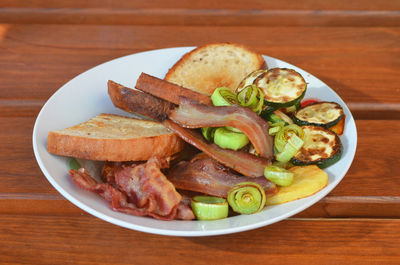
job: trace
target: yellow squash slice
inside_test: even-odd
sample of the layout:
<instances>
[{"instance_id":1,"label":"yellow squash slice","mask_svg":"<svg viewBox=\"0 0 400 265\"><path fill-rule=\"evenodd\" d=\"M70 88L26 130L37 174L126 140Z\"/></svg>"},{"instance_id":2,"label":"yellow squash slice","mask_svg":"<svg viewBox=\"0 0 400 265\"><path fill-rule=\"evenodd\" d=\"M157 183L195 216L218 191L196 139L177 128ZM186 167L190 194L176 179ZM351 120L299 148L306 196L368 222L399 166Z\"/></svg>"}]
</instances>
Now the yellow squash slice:
<instances>
[{"instance_id":1,"label":"yellow squash slice","mask_svg":"<svg viewBox=\"0 0 400 265\"><path fill-rule=\"evenodd\" d=\"M313 164L309 166L296 166L288 169L294 173L294 178L293 182L290 186L284 187L279 187L277 194L271 197L267 198L266 205L273 205L280 204L303 198L310 196L321 190L323 188L328 184L328 174Z\"/></svg>"}]
</instances>

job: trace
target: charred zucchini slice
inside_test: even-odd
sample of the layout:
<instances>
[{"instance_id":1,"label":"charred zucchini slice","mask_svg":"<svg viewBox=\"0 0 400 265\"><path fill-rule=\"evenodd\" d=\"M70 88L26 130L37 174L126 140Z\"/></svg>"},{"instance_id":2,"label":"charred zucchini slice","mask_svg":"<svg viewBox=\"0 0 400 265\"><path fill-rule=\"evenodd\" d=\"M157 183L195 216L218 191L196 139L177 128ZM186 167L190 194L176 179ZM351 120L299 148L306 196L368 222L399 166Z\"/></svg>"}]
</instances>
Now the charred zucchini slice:
<instances>
[{"instance_id":1,"label":"charred zucchini slice","mask_svg":"<svg viewBox=\"0 0 400 265\"><path fill-rule=\"evenodd\" d=\"M253 85L255 80L262 74L268 71L269 70L263 69L259 69L261 70L257 70L251 73L244 78L238 86L236 90L237 94L238 93L244 89L246 87L250 85Z\"/></svg>"},{"instance_id":2,"label":"charred zucchini slice","mask_svg":"<svg viewBox=\"0 0 400 265\"><path fill-rule=\"evenodd\" d=\"M297 72L291 69L283 68L273 68L268 70L259 70L252 73L245 78L239 85L236 91L238 93L249 85L255 85L263 91L265 104L277 108L282 108L291 106L297 104L304 97L307 85L303 77Z\"/></svg>"},{"instance_id":3,"label":"charred zucchini slice","mask_svg":"<svg viewBox=\"0 0 400 265\"><path fill-rule=\"evenodd\" d=\"M343 117L344 113L343 109L338 103L334 102L328 102L325 101L321 102L316 102L301 108L296 112L293 119L296 124L301 125L310 125L321 126L325 128L331 127L338 123Z\"/></svg>"},{"instance_id":4,"label":"charred zucchini slice","mask_svg":"<svg viewBox=\"0 0 400 265\"><path fill-rule=\"evenodd\" d=\"M307 126L301 126L304 132L304 143L302 147L291 160L293 164L298 166L311 165L316 165L321 168L325 168L337 162L341 158L342 152L342 145L340 139L337 134L329 130L319 126L305 125Z\"/></svg>"}]
</instances>

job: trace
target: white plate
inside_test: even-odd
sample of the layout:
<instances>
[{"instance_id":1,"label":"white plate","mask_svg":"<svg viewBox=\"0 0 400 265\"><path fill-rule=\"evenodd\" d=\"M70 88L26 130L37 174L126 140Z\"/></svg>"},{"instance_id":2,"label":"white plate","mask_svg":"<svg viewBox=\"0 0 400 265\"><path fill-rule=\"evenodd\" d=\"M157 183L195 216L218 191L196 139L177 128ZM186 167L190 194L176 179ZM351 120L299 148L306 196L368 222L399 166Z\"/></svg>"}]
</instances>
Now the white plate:
<instances>
[{"instance_id":1,"label":"white plate","mask_svg":"<svg viewBox=\"0 0 400 265\"><path fill-rule=\"evenodd\" d=\"M233 233L253 229L271 224L291 216L311 206L326 195L341 181L351 165L355 154L357 142L357 132L353 117L345 103L336 93L320 80L308 73L294 66L280 60L266 56L264 57L269 67L282 67L291 68L301 73L309 85L305 98L317 98L339 103L344 109L346 116L346 121L344 134L341 138L344 149L342 160L325 170L329 177L329 184L321 191L310 197L284 204L265 208L262 212L251 215L242 215L215 221L161 221L146 217L138 217L112 211L109 206L102 198L95 194L81 189L74 184L68 174L67 158L49 154L46 148L48 131L62 129L85 121L101 113L127 114L114 107L107 94L107 80L112 80L129 87L133 87L139 75L143 72L162 78L173 64L185 53L189 51L194 47L182 47L149 51L118 58L95 67L79 75L61 87L45 104L38 115L33 132L33 147L38 164L50 183L68 200L85 211L97 217L114 224L131 229L157 234L180 236L206 236Z\"/></svg>"}]
</instances>

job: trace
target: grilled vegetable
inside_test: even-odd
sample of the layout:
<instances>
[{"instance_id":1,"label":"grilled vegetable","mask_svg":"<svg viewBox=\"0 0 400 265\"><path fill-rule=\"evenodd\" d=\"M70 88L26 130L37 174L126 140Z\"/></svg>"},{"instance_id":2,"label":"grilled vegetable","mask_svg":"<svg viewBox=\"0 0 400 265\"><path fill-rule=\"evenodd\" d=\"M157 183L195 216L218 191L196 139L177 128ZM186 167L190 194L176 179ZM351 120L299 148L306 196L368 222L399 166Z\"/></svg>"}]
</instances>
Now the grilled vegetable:
<instances>
[{"instance_id":1,"label":"grilled vegetable","mask_svg":"<svg viewBox=\"0 0 400 265\"><path fill-rule=\"evenodd\" d=\"M230 131L230 130L223 127L216 129L214 133L214 143L218 145L219 147L228 149L237 150L238 150L243 147L249 143L249 139L245 134L238 132Z\"/></svg>"},{"instance_id":2,"label":"grilled vegetable","mask_svg":"<svg viewBox=\"0 0 400 265\"><path fill-rule=\"evenodd\" d=\"M237 93L241 92L244 88L250 85L253 85L256 79L261 75L268 71L269 70L263 69L259 70L257 70L251 73L243 79L239 85L238 86L236 90Z\"/></svg>"},{"instance_id":3,"label":"grilled vegetable","mask_svg":"<svg viewBox=\"0 0 400 265\"><path fill-rule=\"evenodd\" d=\"M341 106L337 103L333 102L328 102L324 101L322 102L316 102L308 105L299 109L295 114L293 118L294 122L299 125L310 125L321 126L327 128L334 126L336 124L343 118L344 112Z\"/></svg>"},{"instance_id":4,"label":"grilled vegetable","mask_svg":"<svg viewBox=\"0 0 400 265\"><path fill-rule=\"evenodd\" d=\"M267 70L260 70L251 74L240 83L236 91L239 93L242 90L247 86L253 84L260 88L264 94L265 104L277 108L289 107L298 103L304 96L307 86L307 85L303 77L297 72L291 69L283 68L274 68Z\"/></svg>"},{"instance_id":5,"label":"grilled vegetable","mask_svg":"<svg viewBox=\"0 0 400 265\"><path fill-rule=\"evenodd\" d=\"M233 211L243 214L251 214L256 213L260 211L264 208L266 200L266 196L264 191L262 187L258 184L254 182L243 182L235 185L228 193L227 200Z\"/></svg>"},{"instance_id":6,"label":"grilled vegetable","mask_svg":"<svg viewBox=\"0 0 400 265\"><path fill-rule=\"evenodd\" d=\"M216 128L212 127L203 127L202 129L201 127L202 134L204 138L208 141L213 141L214 137L214 135Z\"/></svg>"},{"instance_id":7,"label":"grilled vegetable","mask_svg":"<svg viewBox=\"0 0 400 265\"><path fill-rule=\"evenodd\" d=\"M343 115L342 119L336 124L333 126L328 128L337 134L340 135L342 135L344 131L344 128L346 115Z\"/></svg>"},{"instance_id":8,"label":"grilled vegetable","mask_svg":"<svg viewBox=\"0 0 400 265\"><path fill-rule=\"evenodd\" d=\"M299 199L310 196L314 194L319 191L327 185L329 180L327 173L322 170L314 165L310 165L312 166L293 167L288 170L294 174L292 185L285 187L279 187L277 194L271 197L267 198L266 205L272 205L284 203Z\"/></svg>"},{"instance_id":9,"label":"grilled vegetable","mask_svg":"<svg viewBox=\"0 0 400 265\"><path fill-rule=\"evenodd\" d=\"M211 100L212 100L214 106L225 106L238 105L237 96L233 91L226 87L220 87L216 89L215 90L211 96Z\"/></svg>"},{"instance_id":10,"label":"grilled vegetable","mask_svg":"<svg viewBox=\"0 0 400 265\"><path fill-rule=\"evenodd\" d=\"M275 123L282 122L286 125L294 123L292 119L287 115L281 111L280 110L276 110L274 111L269 113L263 116L262 117L273 124Z\"/></svg>"},{"instance_id":11,"label":"grilled vegetable","mask_svg":"<svg viewBox=\"0 0 400 265\"><path fill-rule=\"evenodd\" d=\"M283 150L276 154L275 157L277 161L282 162L289 162L297 153L303 145L304 141L296 135L292 135L283 148Z\"/></svg>"},{"instance_id":12,"label":"grilled vegetable","mask_svg":"<svg viewBox=\"0 0 400 265\"><path fill-rule=\"evenodd\" d=\"M284 126L276 135L274 139L274 146L276 151L278 152L282 152L285 146L288 142L294 135L298 136L301 140L304 138L304 133L301 127L295 124L291 124L291 125Z\"/></svg>"},{"instance_id":13,"label":"grilled vegetable","mask_svg":"<svg viewBox=\"0 0 400 265\"><path fill-rule=\"evenodd\" d=\"M299 108L300 110L301 104L301 100L300 100L293 105L285 108L280 109L282 110L281 111L287 114L291 114L295 113Z\"/></svg>"},{"instance_id":14,"label":"grilled vegetable","mask_svg":"<svg viewBox=\"0 0 400 265\"><path fill-rule=\"evenodd\" d=\"M301 127L304 133L304 144L291 160L294 165L316 165L321 168L325 168L337 162L341 158L342 150L342 145L340 139L337 134L332 131L319 126L306 125Z\"/></svg>"},{"instance_id":15,"label":"grilled vegetable","mask_svg":"<svg viewBox=\"0 0 400 265\"><path fill-rule=\"evenodd\" d=\"M270 165L265 168L264 172L264 176L269 180L277 185L282 186L290 186L292 183L294 174L288 170L285 169L277 166Z\"/></svg>"},{"instance_id":16,"label":"grilled vegetable","mask_svg":"<svg viewBox=\"0 0 400 265\"><path fill-rule=\"evenodd\" d=\"M242 90L238 93L237 98L241 106L247 107L251 109L258 114L262 112L264 100L263 92L256 86L254 85L251 85L247 86Z\"/></svg>"},{"instance_id":17,"label":"grilled vegetable","mask_svg":"<svg viewBox=\"0 0 400 265\"><path fill-rule=\"evenodd\" d=\"M217 197L209 196L194 196L191 201L191 207L195 215L198 220L215 220L225 218L229 215L228 214L229 208L226 199Z\"/></svg>"}]
</instances>

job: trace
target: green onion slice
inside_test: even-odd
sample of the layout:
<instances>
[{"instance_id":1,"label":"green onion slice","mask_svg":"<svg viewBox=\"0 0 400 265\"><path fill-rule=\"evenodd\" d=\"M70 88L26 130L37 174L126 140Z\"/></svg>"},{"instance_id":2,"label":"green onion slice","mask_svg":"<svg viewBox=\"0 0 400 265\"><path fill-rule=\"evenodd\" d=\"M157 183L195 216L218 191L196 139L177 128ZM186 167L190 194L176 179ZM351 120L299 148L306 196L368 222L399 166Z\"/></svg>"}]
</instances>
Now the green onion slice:
<instances>
[{"instance_id":1,"label":"green onion slice","mask_svg":"<svg viewBox=\"0 0 400 265\"><path fill-rule=\"evenodd\" d=\"M243 182L235 185L231 189L228 193L227 199L229 204L234 211L241 214L251 214L256 213L260 211L264 208L266 201L266 197L265 193L263 189L259 184L251 182Z\"/></svg>"},{"instance_id":2,"label":"green onion slice","mask_svg":"<svg viewBox=\"0 0 400 265\"><path fill-rule=\"evenodd\" d=\"M277 185L282 186L289 186L291 185L293 181L294 173L281 167L275 166L270 165L265 168L264 172L264 176L269 180Z\"/></svg>"},{"instance_id":3,"label":"green onion slice","mask_svg":"<svg viewBox=\"0 0 400 265\"><path fill-rule=\"evenodd\" d=\"M274 144L274 148L275 148L277 152L282 152L285 146L288 142L291 137L295 135L302 139L304 138L304 133L303 129L299 126L295 124L292 124L285 126L275 135Z\"/></svg>"},{"instance_id":4,"label":"green onion slice","mask_svg":"<svg viewBox=\"0 0 400 265\"><path fill-rule=\"evenodd\" d=\"M243 90L241 90L237 96L240 105L246 107L250 108L255 112L259 114L261 113L263 109L264 99L264 95L262 91L255 85L248 85L250 86L246 86Z\"/></svg>"},{"instance_id":5,"label":"green onion slice","mask_svg":"<svg viewBox=\"0 0 400 265\"><path fill-rule=\"evenodd\" d=\"M230 126L225 126L225 130L226 129L230 131L241 133L243 132L238 129Z\"/></svg>"},{"instance_id":6,"label":"green onion slice","mask_svg":"<svg viewBox=\"0 0 400 265\"><path fill-rule=\"evenodd\" d=\"M304 144L304 141L295 134L291 136L291 137L285 145L282 151L279 153L275 155L276 160L282 162L286 162L290 161L291 158L296 155L296 154Z\"/></svg>"},{"instance_id":7,"label":"green onion slice","mask_svg":"<svg viewBox=\"0 0 400 265\"><path fill-rule=\"evenodd\" d=\"M74 158L70 158L69 163L69 169L79 170L81 167L80 163Z\"/></svg>"},{"instance_id":8,"label":"green onion slice","mask_svg":"<svg viewBox=\"0 0 400 265\"><path fill-rule=\"evenodd\" d=\"M273 136L277 134L277 133L282 129L278 126L274 127L271 127L269 130L269 135Z\"/></svg>"},{"instance_id":9,"label":"green onion slice","mask_svg":"<svg viewBox=\"0 0 400 265\"><path fill-rule=\"evenodd\" d=\"M208 141L213 141L214 135L216 128L210 127L203 127L202 129L201 127L202 134L204 138Z\"/></svg>"},{"instance_id":10,"label":"green onion slice","mask_svg":"<svg viewBox=\"0 0 400 265\"><path fill-rule=\"evenodd\" d=\"M229 208L227 201L223 198L208 196L194 196L191 201L191 207L193 211L198 220L215 220L225 218L228 216Z\"/></svg>"},{"instance_id":11,"label":"green onion slice","mask_svg":"<svg viewBox=\"0 0 400 265\"><path fill-rule=\"evenodd\" d=\"M217 128L214 133L214 143L218 145L219 147L227 149L237 150L245 146L249 143L249 139L248 138L245 134L232 131L227 129L223 127L219 128Z\"/></svg>"},{"instance_id":12,"label":"green onion slice","mask_svg":"<svg viewBox=\"0 0 400 265\"><path fill-rule=\"evenodd\" d=\"M238 102L237 97L235 92L234 92L230 89L226 87L220 87L216 89L215 89L212 95L211 94L211 99L213 103L214 106L225 106L238 105Z\"/></svg>"},{"instance_id":13,"label":"green onion slice","mask_svg":"<svg viewBox=\"0 0 400 265\"><path fill-rule=\"evenodd\" d=\"M279 110L275 110L273 113L277 116L282 120L286 122L288 124L292 124L294 123L292 119L287 115L283 112Z\"/></svg>"}]
</instances>

